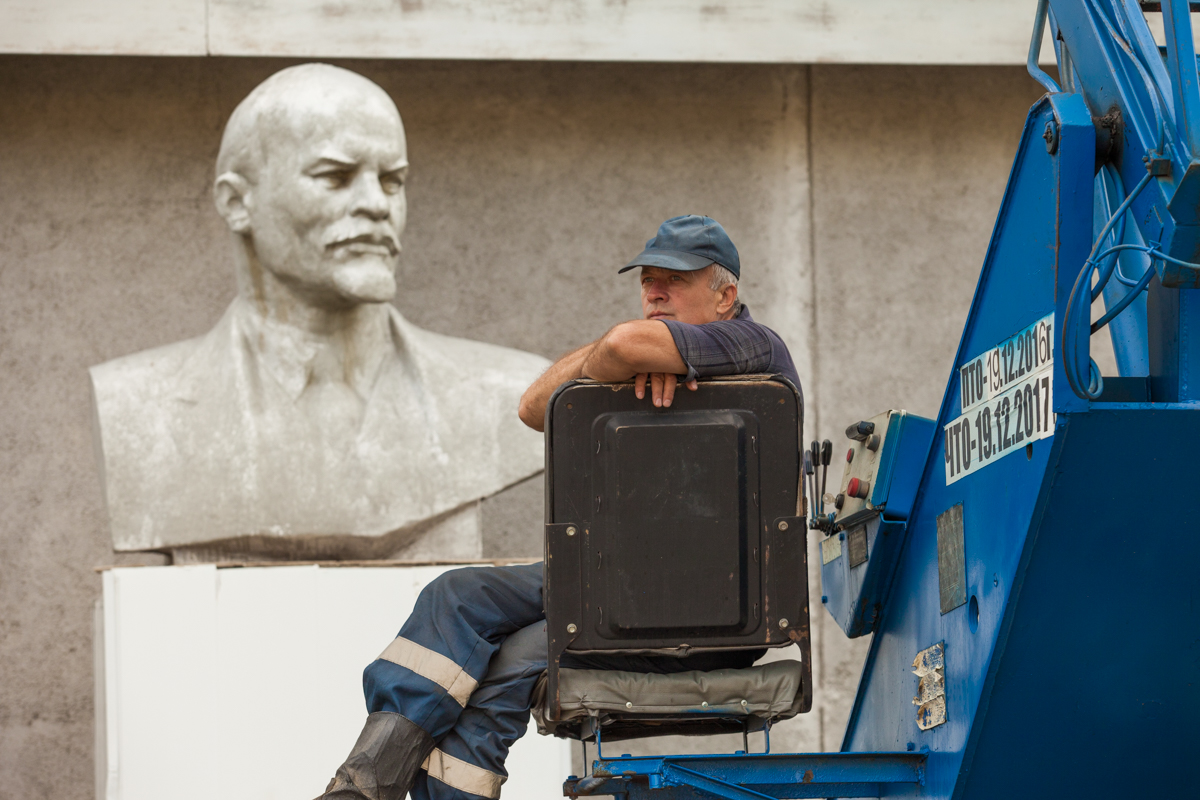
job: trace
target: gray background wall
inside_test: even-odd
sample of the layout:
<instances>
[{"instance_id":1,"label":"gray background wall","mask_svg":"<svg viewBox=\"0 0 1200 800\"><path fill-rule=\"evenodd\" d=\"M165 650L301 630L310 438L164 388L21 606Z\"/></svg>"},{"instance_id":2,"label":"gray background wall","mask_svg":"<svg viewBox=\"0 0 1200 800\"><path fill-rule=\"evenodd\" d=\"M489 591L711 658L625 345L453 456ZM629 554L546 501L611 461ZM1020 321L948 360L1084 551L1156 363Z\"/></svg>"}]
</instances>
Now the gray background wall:
<instances>
[{"instance_id":1,"label":"gray background wall","mask_svg":"<svg viewBox=\"0 0 1200 800\"><path fill-rule=\"evenodd\" d=\"M613 274L667 216L698 211L722 220L743 254L743 298L790 343L806 385L808 435L833 437L849 422L893 406L935 414L1026 110L1040 92L1021 68L692 65L357 61L340 63L374 78L392 94L406 119L413 169L399 308L419 325L555 356L638 312L633 278ZM86 368L94 363L207 331L233 295L225 234L208 197L222 124L236 103L261 79L292 62L271 59L4 56L0 58L0 660L0 798L92 797L91 608L100 590L95 565L165 562L162 556L112 554L93 457ZM812 584L817 708L787 726L775 748L837 749L866 642L848 642L821 608ZM489 556L536 554L539 486L536 479L484 505L485 549Z\"/></svg>"}]
</instances>

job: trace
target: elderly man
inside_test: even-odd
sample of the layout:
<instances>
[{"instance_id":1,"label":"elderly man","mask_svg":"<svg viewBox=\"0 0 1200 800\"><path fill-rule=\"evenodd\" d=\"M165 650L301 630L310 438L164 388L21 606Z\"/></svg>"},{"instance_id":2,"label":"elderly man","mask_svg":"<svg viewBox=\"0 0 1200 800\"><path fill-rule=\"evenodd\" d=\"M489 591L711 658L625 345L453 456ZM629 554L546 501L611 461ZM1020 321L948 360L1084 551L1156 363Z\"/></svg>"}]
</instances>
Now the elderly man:
<instances>
[{"instance_id":1,"label":"elderly man","mask_svg":"<svg viewBox=\"0 0 1200 800\"><path fill-rule=\"evenodd\" d=\"M396 271L407 212L405 186L408 164L402 119L385 91L360 75L328 65L308 64L279 71L252 91L229 117L217 160L214 201L230 232L239 292L216 327L205 336L112 361L91 370L115 549L170 549L207 544L211 554L262 553L304 557L387 557L434 524L443 526L437 557L478 557L480 540L473 504L542 469L542 442L510 414L522 391L548 364L538 355L427 332L411 324L389 303L397 291Z\"/></svg>"},{"instance_id":2,"label":"elderly man","mask_svg":"<svg viewBox=\"0 0 1200 800\"><path fill-rule=\"evenodd\" d=\"M542 591L542 564L525 566L452 570L424 589L413 612L397 637L363 673L369 717L357 744L326 790L325 800L400 800L411 790L414 800L497 798L506 775L503 764L510 745L526 731L534 685L547 663ZM583 377L606 381L636 380L635 395L659 407L670 407L680 376L689 390L697 390L697 377L751 373L781 373L799 387L799 379L787 348L775 333L754 321L738 297L740 263L737 250L720 225L705 216L682 216L665 221L643 251L620 271L641 267L642 319L619 324L598 340L563 356L529 387L520 401L520 419L541 431L547 404L555 389L565 381ZM566 666L669 672L748 666L759 654L743 652L672 657L572 657Z\"/></svg>"}]
</instances>

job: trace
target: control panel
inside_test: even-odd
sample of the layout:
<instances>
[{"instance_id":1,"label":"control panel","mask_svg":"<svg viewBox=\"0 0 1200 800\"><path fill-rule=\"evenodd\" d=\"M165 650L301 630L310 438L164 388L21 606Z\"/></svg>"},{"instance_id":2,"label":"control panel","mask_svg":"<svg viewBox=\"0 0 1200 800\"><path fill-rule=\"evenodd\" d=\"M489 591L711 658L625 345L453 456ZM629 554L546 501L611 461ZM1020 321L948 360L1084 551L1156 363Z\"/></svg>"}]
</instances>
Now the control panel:
<instances>
[{"instance_id":1,"label":"control panel","mask_svg":"<svg viewBox=\"0 0 1200 800\"><path fill-rule=\"evenodd\" d=\"M903 410L889 410L870 419L853 423L846 430L843 475L839 491L833 500L835 530L842 530L860 520L886 510L887 519L906 519L912 504L933 433L934 421L909 414Z\"/></svg>"},{"instance_id":2,"label":"control panel","mask_svg":"<svg viewBox=\"0 0 1200 800\"><path fill-rule=\"evenodd\" d=\"M814 448L806 461L843 462L843 475L837 496L826 496L826 506L833 509L827 516L814 518L812 526L830 534L821 541L822 603L850 638L872 632L882 611L934 433L934 421L892 409L867 420L855 422L846 429L846 441L830 457Z\"/></svg>"}]
</instances>

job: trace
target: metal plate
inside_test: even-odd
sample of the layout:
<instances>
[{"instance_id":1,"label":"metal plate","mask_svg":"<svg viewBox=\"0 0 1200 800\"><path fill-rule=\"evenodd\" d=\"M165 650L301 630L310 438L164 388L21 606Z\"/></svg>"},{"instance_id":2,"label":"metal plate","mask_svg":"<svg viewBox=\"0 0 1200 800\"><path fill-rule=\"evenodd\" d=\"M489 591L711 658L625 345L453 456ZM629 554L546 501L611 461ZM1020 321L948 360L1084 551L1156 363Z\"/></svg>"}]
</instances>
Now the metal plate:
<instances>
[{"instance_id":1,"label":"metal plate","mask_svg":"<svg viewBox=\"0 0 1200 800\"><path fill-rule=\"evenodd\" d=\"M963 505L957 504L941 514L936 518L939 586L941 614L945 614L966 603L966 584L964 546Z\"/></svg>"},{"instance_id":2,"label":"metal plate","mask_svg":"<svg viewBox=\"0 0 1200 800\"><path fill-rule=\"evenodd\" d=\"M842 546L841 539L836 534L821 541L821 552L823 566L831 563L842 555Z\"/></svg>"},{"instance_id":3,"label":"metal plate","mask_svg":"<svg viewBox=\"0 0 1200 800\"><path fill-rule=\"evenodd\" d=\"M860 525L847 532L847 548L849 564L851 568L855 567L866 562L868 557L867 546L867 531L865 525Z\"/></svg>"}]
</instances>

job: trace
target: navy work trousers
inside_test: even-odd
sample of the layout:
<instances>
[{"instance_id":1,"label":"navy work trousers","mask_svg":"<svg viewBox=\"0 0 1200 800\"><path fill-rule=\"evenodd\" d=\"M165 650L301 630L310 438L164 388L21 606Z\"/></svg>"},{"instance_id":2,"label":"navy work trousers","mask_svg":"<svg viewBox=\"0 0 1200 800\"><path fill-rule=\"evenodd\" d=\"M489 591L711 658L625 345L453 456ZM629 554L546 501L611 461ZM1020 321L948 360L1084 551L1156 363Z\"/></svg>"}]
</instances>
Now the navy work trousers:
<instances>
[{"instance_id":1,"label":"navy work trousers","mask_svg":"<svg viewBox=\"0 0 1200 800\"><path fill-rule=\"evenodd\" d=\"M412 800L463 800L476 797L497 798L506 772L503 763L510 747L527 729L532 691L546 663L541 563L520 566L464 568L443 573L423 590L396 640L364 672L364 691L369 712L396 711L427 731L437 744L411 792ZM512 636L513 640L497 658L502 644Z\"/></svg>"},{"instance_id":2,"label":"navy work trousers","mask_svg":"<svg viewBox=\"0 0 1200 800\"><path fill-rule=\"evenodd\" d=\"M524 734L529 723L531 699L537 680L546 667L547 645L543 605L543 567L541 563L509 567L472 567L445 572L424 589L398 636L364 672L364 691L369 712L398 712L430 734L437 744L411 792L412 800L468 800L479 797L496 799L507 773L503 765L511 745ZM563 655L563 667L666 673L750 666L764 651L739 651L728 653L701 653L682 658L643 655L595 656Z\"/></svg>"}]
</instances>

